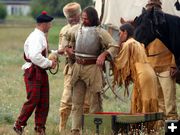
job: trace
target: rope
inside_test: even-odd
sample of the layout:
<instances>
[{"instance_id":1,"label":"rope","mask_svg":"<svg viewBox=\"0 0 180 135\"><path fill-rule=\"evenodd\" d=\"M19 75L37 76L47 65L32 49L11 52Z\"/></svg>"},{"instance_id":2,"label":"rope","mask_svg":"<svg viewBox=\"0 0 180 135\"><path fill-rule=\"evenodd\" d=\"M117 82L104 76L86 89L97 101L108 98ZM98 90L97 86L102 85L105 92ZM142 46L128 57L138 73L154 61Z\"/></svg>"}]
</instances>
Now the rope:
<instances>
[{"instance_id":1,"label":"rope","mask_svg":"<svg viewBox=\"0 0 180 135\"><path fill-rule=\"evenodd\" d=\"M57 67L55 71L55 72L52 71L55 69L51 70L53 69L49 69L49 72L53 75L57 74L59 70L59 63L60 63L59 59L57 59L58 63L57 61L57 66L55 67Z\"/></svg>"}]
</instances>

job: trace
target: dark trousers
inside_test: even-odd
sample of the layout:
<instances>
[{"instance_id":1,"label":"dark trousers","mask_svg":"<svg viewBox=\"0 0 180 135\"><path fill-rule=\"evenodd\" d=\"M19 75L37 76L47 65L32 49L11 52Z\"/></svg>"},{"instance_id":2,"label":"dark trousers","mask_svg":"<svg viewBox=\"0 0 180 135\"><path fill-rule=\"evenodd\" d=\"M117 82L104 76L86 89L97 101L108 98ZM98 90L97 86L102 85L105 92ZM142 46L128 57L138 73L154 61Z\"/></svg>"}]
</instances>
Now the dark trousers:
<instances>
[{"instance_id":1,"label":"dark trousers","mask_svg":"<svg viewBox=\"0 0 180 135\"><path fill-rule=\"evenodd\" d=\"M39 68L35 66L31 66L31 67L25 70L24 77L24 81L26 86L27 100L23 105L20 115L17 120L17 123L19 123L21 127L22 126L26 126L27 121L35 109L35 127L40 127L45 128L46 121L49 109L49 85L48 76L45 70Z\"/></svg>"}]
</instances>

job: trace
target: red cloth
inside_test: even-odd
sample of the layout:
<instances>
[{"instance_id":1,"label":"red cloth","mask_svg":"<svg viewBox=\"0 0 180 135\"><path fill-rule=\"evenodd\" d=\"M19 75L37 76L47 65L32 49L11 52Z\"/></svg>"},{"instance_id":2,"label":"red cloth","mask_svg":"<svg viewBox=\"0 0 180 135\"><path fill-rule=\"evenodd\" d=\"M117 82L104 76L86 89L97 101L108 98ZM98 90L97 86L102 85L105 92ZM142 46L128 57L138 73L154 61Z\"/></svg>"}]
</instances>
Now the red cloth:
<instances>
[{"instance_id":1,"label":"red cloth","mask_svg":"<svg viewBox=\"0 0 180 135\"><path fill-rule=\"evenodd\" d=\"M48 76L45 70L41 69L40 68L33 65L29 68L25 70L24 77L25 84L26 86L27 100L24 104L21 111L20 115L18 118L18 123L20 123L22 125L26 125L26 122L33 112L35 109L35 122L36 126L45 127L45 125L49 109L49 87Z\"/></svg>"}]
</instances>

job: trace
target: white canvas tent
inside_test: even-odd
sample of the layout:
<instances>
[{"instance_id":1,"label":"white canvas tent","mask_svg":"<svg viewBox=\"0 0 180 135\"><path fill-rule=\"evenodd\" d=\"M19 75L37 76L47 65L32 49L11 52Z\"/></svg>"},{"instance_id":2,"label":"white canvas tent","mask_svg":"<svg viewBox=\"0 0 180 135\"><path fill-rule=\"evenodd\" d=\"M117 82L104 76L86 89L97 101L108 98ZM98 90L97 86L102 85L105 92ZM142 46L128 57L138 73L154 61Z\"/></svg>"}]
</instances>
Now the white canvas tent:
<instances>
[{"instance_id":1,"label":"white canvas tent","mask_svg":"<svg viewBox=\"0 0 180 135\"><path fill-rule=\"evenodd\" d=\"M95 0L95 7L98 13L99 18L102 14L101 12L103 8L102 7L102 1L106 2L105 3L104 5L103 16L101 23L101 24L105 26L105 27L115 40L119 40L118 30L120 25L120 18L122 17L126 20L134 20L135 17L140 15L142 11L142 8L147 4L148 0ZM176 10L176 7L173 5L178 1L176 0L161 0L162 4L162 10L167 13L174 15L180 16L180 11ZM112 80L109 78L113 78L108 76L110 73L109 68L111 71L110 65L106 60L105 65L106 75L106 79L107 83L114 92L115 93L118 95L120 95L120 91L119 90L115 88L115 91L112 87L111 82ZM122 96L121 99L123 98ZM180 0L179 1L180 3Z\"/></svg>"},{"instance_id":2,"label":"white canvas tent","mask_svg":"<svg viewBox=\"0 0 180 135\"><path fill-rule=\"evenodd\" d=\"M108 25L110 24L118 28L120 25L120 17L122 17L126 20L132 20L141 13L142 9L146 5L148 0L103 0L105 1L103 18L102 19L102 24ZM174 5L177 0L161 0L162 4L162 10L167 13L175 15L180 16L180 11L177 11ZM98 12L99 17L101 16L102 0L96 0L95 5L95 7Z\"/></svg>"}]
</instances>

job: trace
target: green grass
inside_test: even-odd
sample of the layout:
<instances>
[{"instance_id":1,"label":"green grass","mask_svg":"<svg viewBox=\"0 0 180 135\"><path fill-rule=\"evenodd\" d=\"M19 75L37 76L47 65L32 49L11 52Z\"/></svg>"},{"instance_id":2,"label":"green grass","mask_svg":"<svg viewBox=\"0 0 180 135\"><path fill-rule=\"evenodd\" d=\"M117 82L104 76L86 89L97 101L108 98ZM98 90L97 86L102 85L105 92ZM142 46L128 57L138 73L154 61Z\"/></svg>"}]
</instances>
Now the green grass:
<instances>
[{"instance_id":1,"label":"green grass","mask_svg":"<svg viewBox=\"0 0 180 135\"><path fill-rule=\"evenodd\" d=\"M17 117L24 101L26 100L26 95L25 88L23 80L23 72L21 69L22 64L24 63L23 56L23 45L25 40L29 34L34 28L34 21L30 18L19 18L8 17L6 23L0 25L0 135L14 135L12 128L13 124ZM59 71L56 75L49 74L50 86L50 108L48 117L47 122L47 135L58 135L59 113L59 105L61 96L63 89L63 74L62 74L64 63L63 64L64 58L60 57L61 61ZM109 91L110 92L106 94L110 97L108 99L104 99L103 106L105 111L115 111L128 112L129 110L130 103L124 103L114 98L113 94ZM57 49L58 45L58 39L59 31L64 24L65 24L65 20L61 19L55 19L53 23L52 27L49 33L49 43L51 49ZM33 130L34 126L34 118L32 115L28 121L28 125L25 131L26 135L32 135L34 134ZM178 85L177 94L178 111L180 111L180 89ZM70 130L71 123L69 119L68 126ZM21 22L25 20L29 20L26 24Z\"/></svg>"}]
</instances>

